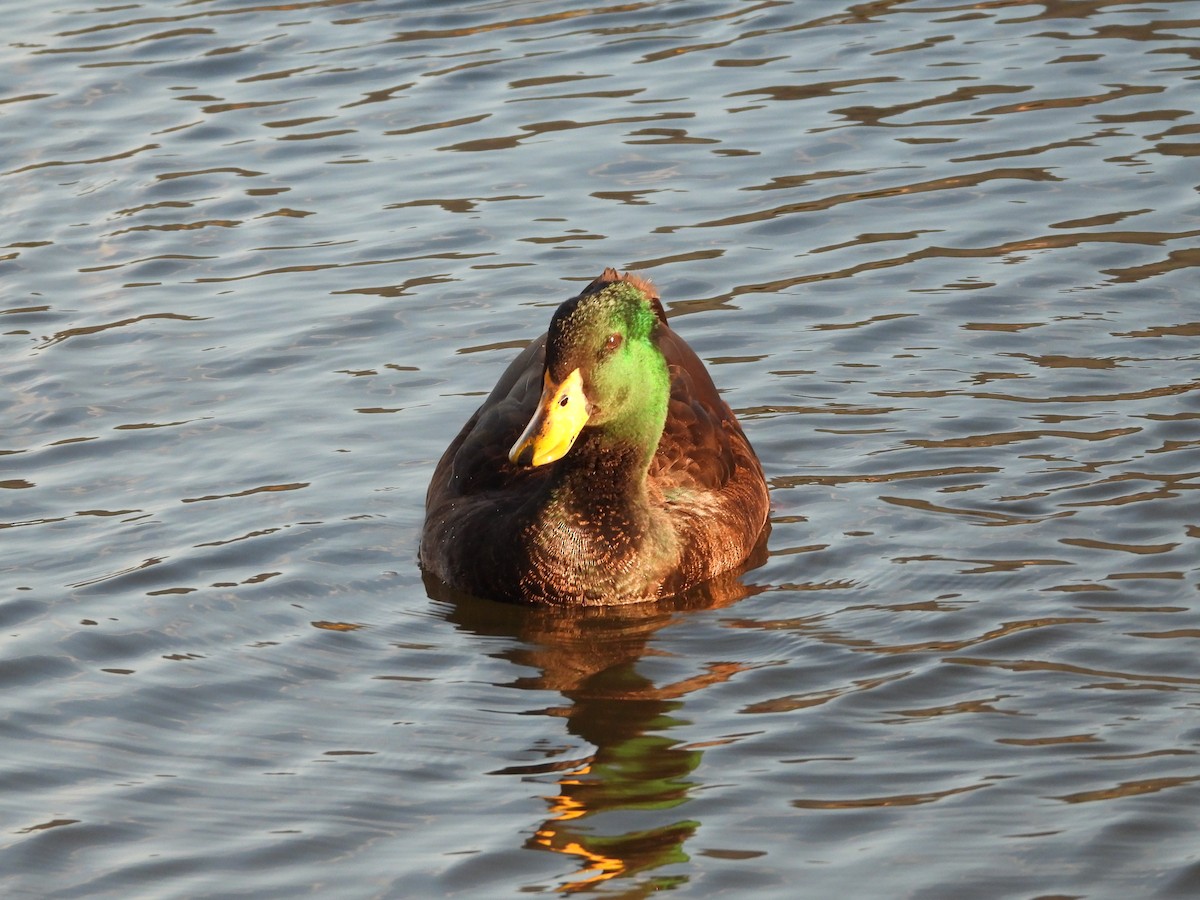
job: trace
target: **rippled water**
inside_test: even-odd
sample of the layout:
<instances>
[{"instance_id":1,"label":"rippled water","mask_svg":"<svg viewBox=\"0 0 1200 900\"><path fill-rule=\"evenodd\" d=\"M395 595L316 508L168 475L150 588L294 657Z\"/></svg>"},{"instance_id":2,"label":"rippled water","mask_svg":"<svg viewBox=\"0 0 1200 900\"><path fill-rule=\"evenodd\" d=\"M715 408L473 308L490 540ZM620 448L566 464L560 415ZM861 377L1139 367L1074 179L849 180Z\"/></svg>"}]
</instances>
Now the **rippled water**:
<instances>
[{"instance_id":1,"label":"rippled water","mask_svg":"<svg viewBox=\"0 0 1200 900\"><path fill-rule=\"evenodd\" d=\"M1200 18L1191 2L785 3L322 2L270 5L235 0L68 6L9 2L0 59L0 380L0 785L0 882L7 896L512 896L536 891L638 897L669 887L690 896L1189 897L1199 893L1200 607L1200 197ZM608 265L644 271L743 419L773 485L773 534L742 588L633 612L582 615L510 608L426 590L415 560L425 486L436 458L520 345L544 328L552 308Z\"/></svg>"}]
</instances>

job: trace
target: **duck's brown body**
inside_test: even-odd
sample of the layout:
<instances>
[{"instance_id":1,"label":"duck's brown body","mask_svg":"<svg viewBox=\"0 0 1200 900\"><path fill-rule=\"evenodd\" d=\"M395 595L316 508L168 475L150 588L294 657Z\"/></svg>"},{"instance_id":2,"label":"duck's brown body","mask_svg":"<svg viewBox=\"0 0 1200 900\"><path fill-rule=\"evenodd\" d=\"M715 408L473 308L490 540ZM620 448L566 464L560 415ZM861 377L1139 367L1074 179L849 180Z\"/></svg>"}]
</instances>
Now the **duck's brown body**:
<instances>
[{"instance_id":1,"label":"duck's brown body","mask_svg":"<svg viewBox=\"0 0 1200 900\"><path fill-rule=\"evenodd\" d=\"M646 470L643 448L606 441L601 429L585 426L566 456L533 468L511 462L508 452L534 414L543 391L547 338L544 334L516 358L440 459L428 490L420 560L427 569L449 585L474 595L511 602L590 606L638 602L671 595L740 565L749 555L765 525L769 503L761 467L732 411L719 395L701 360L668 326L657 296L646 282L608 270L581 293L582 298L620 281L642 290L657 319L651 337L666 362L671 387L665 424Z\"/></svg>"}]
</instances>

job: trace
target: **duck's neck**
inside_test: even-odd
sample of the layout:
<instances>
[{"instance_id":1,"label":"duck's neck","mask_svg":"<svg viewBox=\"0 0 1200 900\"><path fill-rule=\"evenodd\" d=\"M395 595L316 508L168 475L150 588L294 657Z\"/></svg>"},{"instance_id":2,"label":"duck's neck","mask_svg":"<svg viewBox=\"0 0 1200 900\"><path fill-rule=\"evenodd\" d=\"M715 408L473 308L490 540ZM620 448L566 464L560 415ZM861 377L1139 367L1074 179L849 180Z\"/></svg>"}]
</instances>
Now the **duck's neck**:
<instances>
[{"instance_id":1,"label":"duck's neck","mask_svg":"<svg viewBox=\"0 0 1200 900\"><path fill-rule=\"evenodd\" d=\"M634 389L643 393L632 402L628 394L613 414L604 416L601 424L584 428L571 451L560 461L556 481L573 495L572 499L582 506L609 506L627 508L631 513L648 509L646 480L649 467L663 433L669 400L669 385L665 365L660 370L648 372L646 382Z\"/></svg>"},{"instance_id":2,"label":"duck's neck","mask_svg":"<svg viewBox=\"0 0 1200 900\"><path fill-rule=\"evenodd\" d=\"M647 471L654 447L647 454L645 446L619 439L596 429L585 429L568 455L559 462L551 482L554 501L560 504L565 512L584 519L598 516L607 521L597 521L596 525L641 530L647 523L649 508L646 481Z\"/></svg>"}]
</instances>

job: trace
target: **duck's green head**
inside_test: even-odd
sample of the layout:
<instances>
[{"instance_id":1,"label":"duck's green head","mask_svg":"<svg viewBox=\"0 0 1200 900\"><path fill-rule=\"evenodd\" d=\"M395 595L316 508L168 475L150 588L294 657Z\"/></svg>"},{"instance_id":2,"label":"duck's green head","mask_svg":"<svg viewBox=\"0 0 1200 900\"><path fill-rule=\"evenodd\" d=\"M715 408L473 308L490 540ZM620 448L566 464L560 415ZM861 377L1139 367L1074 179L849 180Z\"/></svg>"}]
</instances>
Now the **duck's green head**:
<instances>
[{"instance_id":1,"label":"duck's green head","mask_svg":"<svg viewBox=\"0 0 1200 900\"><path fill-rule=\"evenodd\" d=\"M642 279L608 270L576 297L561 305L553 316L548 333L543 391L536 413L509 453L510 461L542 465L565 456L585 427L597 428L607 439L643 449L646 463L655 451L665 421L670 385L667 364L655 341L656 330L666 321L655 290Z\"/></svg>"}]
</instances>

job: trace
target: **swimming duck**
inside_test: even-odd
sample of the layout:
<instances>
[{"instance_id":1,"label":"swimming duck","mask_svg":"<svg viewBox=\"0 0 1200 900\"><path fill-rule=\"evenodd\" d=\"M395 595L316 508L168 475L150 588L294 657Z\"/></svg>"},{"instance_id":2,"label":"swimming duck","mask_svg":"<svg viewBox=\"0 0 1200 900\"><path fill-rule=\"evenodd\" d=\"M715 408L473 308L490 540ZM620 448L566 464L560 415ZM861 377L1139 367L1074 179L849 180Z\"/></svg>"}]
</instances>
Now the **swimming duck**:
<instances>
[{"instance_id":1,"label":"swimming duck","mask_svg":"<svg viewBox=\"0 0 1200 900\"><path fill-rule=\"evenodd\" d=\"M490 599L520 603L595 606L640 602L671 596L740 565L750 553L766 523L770 503L761 465L730 408L721 398L700 358L669 326L657 292L646 279L609 269L555 311L546 334L531 343L511 364L441 457L428 488L420 558L426 570L456 589Z\"/></svg>"}]
</instances>

